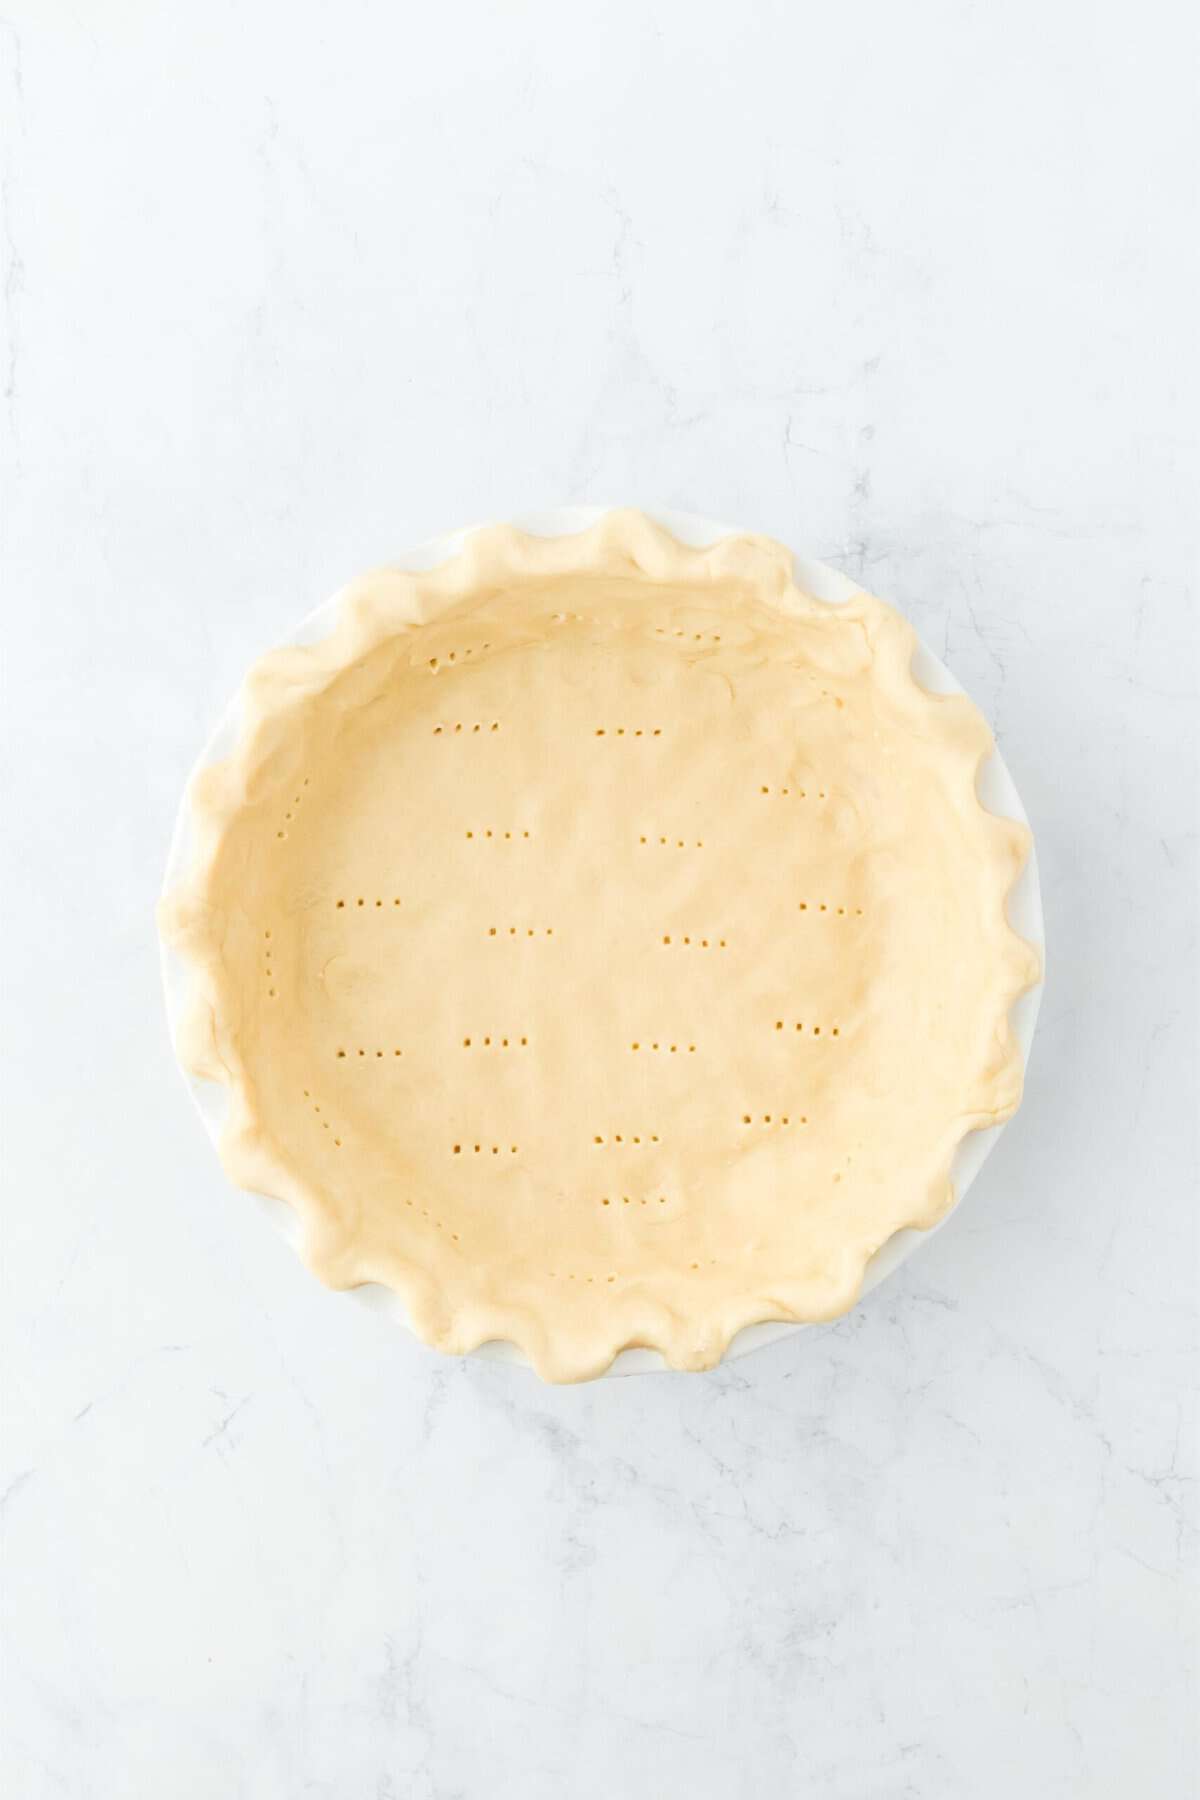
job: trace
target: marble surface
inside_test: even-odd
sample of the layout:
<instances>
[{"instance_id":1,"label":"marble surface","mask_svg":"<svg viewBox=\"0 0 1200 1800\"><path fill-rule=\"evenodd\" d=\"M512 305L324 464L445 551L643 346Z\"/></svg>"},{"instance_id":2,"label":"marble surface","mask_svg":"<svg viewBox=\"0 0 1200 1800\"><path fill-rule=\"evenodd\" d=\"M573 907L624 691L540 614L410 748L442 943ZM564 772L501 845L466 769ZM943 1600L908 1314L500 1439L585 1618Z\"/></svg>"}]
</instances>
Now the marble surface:
<instances>
[{"instance_id":1,"label":"marble surface","mask_svg":"<svg viewBox=\"0 0 1200 1800\"><path fill-rule=\"evenodd\" d=\"M9 2L0 25L4 911L3 1792L25 1800L563 1800L1171 1797L1192 1793L1195 1503L1195 543L1191 10L1181 5L717 5L688 0L527 0L513 7ZM248 660L348 575L443 527L557 501L672 504L788 537L900 603L988 711L1038 831L1051 971L1026 1104L956 1218L854 1315L702 1378L656 1376L550 1391L521 1370L442 1360L316 1284L220 1174L171 1060L160 1003L152 908L183 773Z\"/></svg>"}]
</instances>

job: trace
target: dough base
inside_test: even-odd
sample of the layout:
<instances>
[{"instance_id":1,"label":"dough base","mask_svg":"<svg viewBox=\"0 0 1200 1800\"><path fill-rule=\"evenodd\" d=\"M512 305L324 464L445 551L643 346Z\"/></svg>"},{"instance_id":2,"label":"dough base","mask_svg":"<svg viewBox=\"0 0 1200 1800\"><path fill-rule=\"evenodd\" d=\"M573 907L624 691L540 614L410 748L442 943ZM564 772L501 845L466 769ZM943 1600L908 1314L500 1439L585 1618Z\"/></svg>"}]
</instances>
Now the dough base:
<instances>
[{"instance_id":1,"label":"dough base","mask_svg":"<svg viewBox=\"0 0 1200 1800\"><path fill-rule=\"evenodd\" d=\"M305 1260L332 1287L379 1281L398 1291L420 1336L456 1355L496 1337L515 1341L547 1380L594 1377L627 1345L651 1346L676 1368L710 1368L742 1326L767 1319L826 1320L852 1305L871 1254L902 1226L928 1227L952 1204L951 1157L965 1132L1007 1118L1020 1102L1022 1068L1007 1009L1038 976L1037 956L1007 925L1004 900L1028 852L1025 828L983 810L974 785L992 737L970 701L929 695L911 679L912 630L870 595L831 608L797 591L784 547L741 537L695 552L634 513L615 513L581 536L541 541L502 527L475 533L461 557L426 575L380 571L347 589L330 639L268 656L250 674L238 751L194 785L198 849L189 885L163 904L163 932L192 959L196 992L179 1050L188 1066L232 1090L221 1156L233 1181L290 1202L303 1217Z\"/></svg>"}]
</instances>

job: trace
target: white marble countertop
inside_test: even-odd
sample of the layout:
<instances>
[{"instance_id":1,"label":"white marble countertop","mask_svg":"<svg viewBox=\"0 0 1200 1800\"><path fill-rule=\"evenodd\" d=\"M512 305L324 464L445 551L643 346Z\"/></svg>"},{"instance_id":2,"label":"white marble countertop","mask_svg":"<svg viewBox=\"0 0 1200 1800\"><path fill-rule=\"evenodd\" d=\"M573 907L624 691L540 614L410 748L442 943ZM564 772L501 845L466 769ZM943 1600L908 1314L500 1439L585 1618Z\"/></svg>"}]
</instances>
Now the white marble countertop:
<instances>
[{"instance_id":1,"label":"white marble countertop","mask_svg":"<svg viewBox=\"0 0 1200 1800\"><path fill-rule=\"evenodd\" d=\"M1187 1576L1195 1544L1195 708L1194 353L1187 314L1194 140L1184 5L844 6L533 0L512 7L17 1L0 25L4 698L4 1633L0 1789L17 1800L711 1800L766 1794L833 1800L1113 1800L1194 1793ZM153 904L183 774L247 662L344 578L440 528L561 500L656 502L742 522L824 555L903 607L988 711L1038 831L1051 973L1026 1104L957 1217L854 1315L705 1377L656 1376L550 1391L521 1370L443 1360L316 1285L220 1173L171 1061L160 1004Z\"/></svg>"}]
</instances>

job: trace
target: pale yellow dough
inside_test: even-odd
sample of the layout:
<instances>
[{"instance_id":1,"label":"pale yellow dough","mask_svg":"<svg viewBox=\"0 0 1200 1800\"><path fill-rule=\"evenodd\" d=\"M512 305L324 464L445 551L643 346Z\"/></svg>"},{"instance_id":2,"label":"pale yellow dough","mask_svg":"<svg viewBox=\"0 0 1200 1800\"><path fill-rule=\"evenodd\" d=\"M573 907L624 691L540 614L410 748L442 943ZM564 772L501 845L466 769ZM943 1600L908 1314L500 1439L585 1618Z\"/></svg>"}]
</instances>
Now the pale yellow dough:
<instances>
[{"instance_id":1,"label":"pale yellow dough","mask_svg":"<svg viewBox=\"0 0 1200 1800\"><path fill-rule=\"evenodd\" d=\"M543 541L502 527L473 534L462 556L426 575L380 571L346 590L331 638L269 655L250 674L238 751L196 780L194 877L163 905L163 930L194 965L194 999L179 1050L189 1067L231 1089L222 1160L235 1183L290 1201L303 1218L305 1260L332 1287L379 1281L400 1292L416 1332L448 1353L508 1338L552 1381L596 1376L624 1345L651 1345L682 1369L713 1366L737 1329L761 1319L825 1320L853 1304L869 1256L901 1226L930 1226L951 1204L950 1158L963 1135L1015 1111L1023 1073L1007 1010L1038 973L1036 954L1006 924L1005 899L1027 852L1027 831L982 809L974 782L992 739L967 699L930 696L910 678L914 634L893 610L865 594L834 608L798 592L784 547L744 536L695 552L628 511L579 536Z\"/></svg>"}]
</instances>

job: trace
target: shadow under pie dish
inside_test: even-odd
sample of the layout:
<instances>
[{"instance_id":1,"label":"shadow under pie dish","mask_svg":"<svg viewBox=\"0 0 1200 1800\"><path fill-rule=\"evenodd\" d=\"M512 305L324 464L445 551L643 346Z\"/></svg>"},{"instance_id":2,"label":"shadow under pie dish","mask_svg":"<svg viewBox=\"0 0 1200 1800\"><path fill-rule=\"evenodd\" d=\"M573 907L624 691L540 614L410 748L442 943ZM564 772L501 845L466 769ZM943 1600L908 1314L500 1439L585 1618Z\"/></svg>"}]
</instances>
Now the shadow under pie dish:
<instances>
[{"instance_id":1,"label":"shadow under pie dish","mask_svg":"<svg viewBox=\"0 0 1200 1800\"><path fill-rule=\"evenodd\" d=\"M832 1318L853 1304L873 1257L907 1228L928 1229L953 1205L952 1163L967 1134L998 1126L1019 1104L1023 1064L1009 1009L1039 978L1038 952L1010 927L1005 903L1029 851L1028 828L981 805L976 778L993 750L988 726L964 695L932 694L912 677L915 634L891 608L860 591L833 606L798 587L789 550L743 534L695 549L636 512L613 512L564 537L484 527L435 568L376 571L336 598L328 635L268 655L249 674L231 754L201 769L189 791L190 856L175 855L162 932L187 975L176 1041L184 1067L227 1093L220 1154L232 1180L295 1209L306 1263L331 1287L383 1284L421 1338L452 1354L507 1340L548 1380L587 1379L636 1345L680 1368L710 1368L745 1326Z\"/></svg>"}]
</instances>

